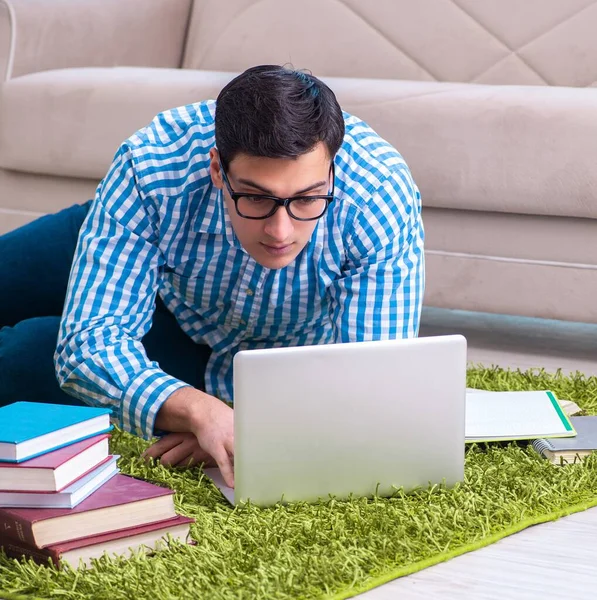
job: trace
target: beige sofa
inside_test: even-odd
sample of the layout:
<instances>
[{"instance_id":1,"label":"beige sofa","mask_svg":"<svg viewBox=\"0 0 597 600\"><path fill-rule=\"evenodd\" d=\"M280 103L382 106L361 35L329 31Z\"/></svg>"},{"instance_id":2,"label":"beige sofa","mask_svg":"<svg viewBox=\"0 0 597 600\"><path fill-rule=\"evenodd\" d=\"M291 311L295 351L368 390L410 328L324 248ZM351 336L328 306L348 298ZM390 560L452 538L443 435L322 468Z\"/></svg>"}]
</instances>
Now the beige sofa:
<instances>
[{"instance_id":1,"label":"beige sofa","mask_svg":"<svg viewBox=\"0 0 597 600\"><path fill-rule=\"evenodd\" d=\"M308 68L331 84L344 108L367 121L403 153L422 191L427 235L427 305L592 322L597 322L597 34L597 0L226 0L0 0L0 75L5 81L0 90L0 233L40 215L91 197L120 142L165 108L214 97L231 76L254 64L292 62L296 68Z\"/></svg>"}]
</instances>

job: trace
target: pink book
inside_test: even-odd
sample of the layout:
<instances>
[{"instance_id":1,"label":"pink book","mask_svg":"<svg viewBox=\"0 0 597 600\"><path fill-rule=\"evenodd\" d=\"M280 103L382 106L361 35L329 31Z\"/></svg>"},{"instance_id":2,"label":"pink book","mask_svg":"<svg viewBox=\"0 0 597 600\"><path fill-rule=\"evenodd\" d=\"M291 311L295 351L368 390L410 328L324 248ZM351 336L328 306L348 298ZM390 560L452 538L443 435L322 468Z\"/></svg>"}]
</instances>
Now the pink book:
<instances>
[{"instance_id":1,"label":"pink book","mask_svg":"<svg viewBox=\"0 0 597 600\"><path fill-rule=\"evenodd\" d=\"M175 518L176 514L174 507L174 492L169 489L119 473L84 500L73 509L35 508L0 508L0 531L5 536L22 541L40 548L73 540Z\"/></svg>"},{"instance_id":2,"label":"pink book","mask_svg":"<svg viewBox=\"0 0 597 600\"><path fill-rule=\"evenodd\" d=\"M109 434L101 434L58 449L44 455L19 463L0 462L0 491L41 492L56 492L60 491L88 473L107 460L109 455Z\"/></svg>"}]
</instances>

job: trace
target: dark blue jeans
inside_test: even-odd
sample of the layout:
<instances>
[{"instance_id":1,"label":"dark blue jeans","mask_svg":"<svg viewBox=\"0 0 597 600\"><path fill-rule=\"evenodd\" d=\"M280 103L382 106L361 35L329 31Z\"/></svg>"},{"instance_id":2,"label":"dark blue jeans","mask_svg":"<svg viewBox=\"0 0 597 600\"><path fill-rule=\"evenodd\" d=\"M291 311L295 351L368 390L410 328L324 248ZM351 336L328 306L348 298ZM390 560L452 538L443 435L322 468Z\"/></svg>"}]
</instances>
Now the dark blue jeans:
<instances>
[{"instance_id":1,"label":"dark blue jeans","mask_svg":"<svg viewBox=\"0 0 597 600\"><path fill-rule=\"evenodd\" d=\"M89 203L76 205L52 215L45 216L16 230L0 236L0 406L21 400L66 404L84 404L60 389L55 376L53 359L69 275L79 231L89 208ZM211 350L206 346L196 344L181 330L173 316L157 298L151 329L142 340L149 358L158 362L164 371L199 389L204 389L204 371Z\"/></svg>"}]
</instances>

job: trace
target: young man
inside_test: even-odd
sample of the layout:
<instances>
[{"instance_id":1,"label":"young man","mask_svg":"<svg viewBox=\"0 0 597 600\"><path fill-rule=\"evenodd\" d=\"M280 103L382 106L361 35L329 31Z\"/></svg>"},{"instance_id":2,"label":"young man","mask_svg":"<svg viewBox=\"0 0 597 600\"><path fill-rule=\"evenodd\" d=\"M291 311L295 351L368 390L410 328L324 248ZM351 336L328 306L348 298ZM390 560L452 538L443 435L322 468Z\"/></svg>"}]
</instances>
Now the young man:
<instances>
[{"instance_id":1,"label":"young man","mask_svg":"<svg viewBox=\"0 0 597 600\"><path fill-rule=\"evenodd\" d=\"M92 203L67 209L0 238L0 255L11 258L1 275L11 285L0 312L0 384L0 403L24 398L78 402L112 407L122 428L147 438L164 434L145 454L170 465L215 461L229 485L233 485L233 409L224 401L233 402L232 359L240 349L375 340L417 335L424 283L423 238L420 195L400 154L362 121L342 112L332 91L315 77L275 65L250 68L227 85L217 99L167 111L122 144ZM55 340L58 335L54 369L62 391L47 379L52 357L39 340ZM59 331L55 311L66 295ZM65 295L66 270L75 254ZM21 279L30 269L38 269L39 276ZM34 309L22 309L31 295Z\"/></svg>"}]
</instances>

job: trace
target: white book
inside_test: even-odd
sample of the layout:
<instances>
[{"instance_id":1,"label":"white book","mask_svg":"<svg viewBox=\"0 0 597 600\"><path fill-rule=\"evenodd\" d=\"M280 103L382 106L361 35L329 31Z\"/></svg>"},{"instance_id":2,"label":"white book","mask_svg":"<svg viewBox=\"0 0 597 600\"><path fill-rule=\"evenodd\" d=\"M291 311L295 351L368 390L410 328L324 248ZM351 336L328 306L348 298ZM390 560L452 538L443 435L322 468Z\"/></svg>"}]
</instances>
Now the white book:
<instances>
[{"instance_id":1,"label":"white book","mask_svg":"<svg viewBox=\"0 0 597 600\"><path fill-rule=\"evenodd\" d=\"M113 455L110 459L69 486L59 492L26 492L0 491L0 507L25 508L74 508L118 473L117 459L120 455Z\"/></svg>"},{"instance_id":2,"label":"white book","mask_svg":"<svg viewBox=\"0 0 597 600\"><path fill-rule=\"evenodd\" d=\"M485 441L500 441L544 438L571 437L576 435L574 428L552 391L489 392L474 390L467 390L466 399L466 411L465 434L466 442Z\"/></svg>"}]
</instances>

